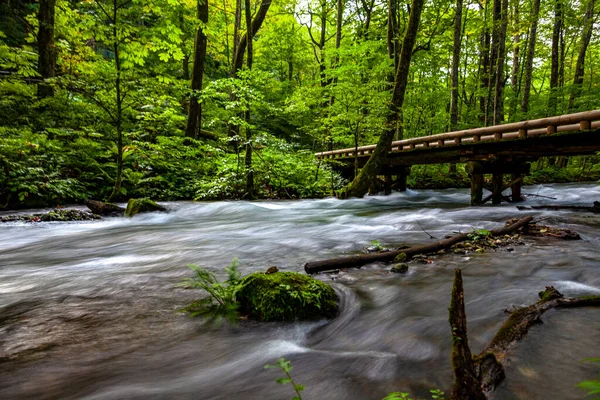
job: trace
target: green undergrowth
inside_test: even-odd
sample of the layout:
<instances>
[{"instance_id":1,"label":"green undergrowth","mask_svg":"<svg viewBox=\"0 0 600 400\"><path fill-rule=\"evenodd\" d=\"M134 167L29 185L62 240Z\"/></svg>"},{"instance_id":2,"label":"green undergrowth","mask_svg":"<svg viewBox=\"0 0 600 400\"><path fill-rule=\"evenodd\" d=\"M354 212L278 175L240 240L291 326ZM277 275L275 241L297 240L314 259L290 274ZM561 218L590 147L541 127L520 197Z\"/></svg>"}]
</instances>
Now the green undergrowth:
<instances>
[{"instance_id":1,"label":"green undergrowth","mask_svg":"<svg viewBox=\"0 0 600 400\"><path fill-rule=\"evenodd\" d=\"M209 296L196 301L181 310L193 316L201 315L213 320L224 318L231 322L236 322L241 316L265 322L276 321L312 320L323 318L334 318L338 311L337 296L331 286L304 274L293 272L282 272L266 273L258 272L242 277L238 268L238 262L236 258L225 270L229 278L220 282L214 273L204 268L194 265L189 266L196 273L194 277L185 279L179 286L204 290Z\"/></svg>"}]
</instances>

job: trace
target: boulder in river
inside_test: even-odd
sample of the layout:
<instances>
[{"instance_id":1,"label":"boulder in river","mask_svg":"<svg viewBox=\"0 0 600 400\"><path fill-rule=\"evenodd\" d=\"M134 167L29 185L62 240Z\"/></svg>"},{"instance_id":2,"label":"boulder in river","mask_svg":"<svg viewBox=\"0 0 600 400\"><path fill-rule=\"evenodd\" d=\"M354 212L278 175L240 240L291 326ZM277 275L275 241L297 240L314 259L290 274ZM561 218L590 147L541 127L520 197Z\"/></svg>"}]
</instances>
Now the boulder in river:
<instances>
[{"instance_id":1,"label":"boulder in river","mask_svg":"<svg viewBox=\"0 0 600 400\"><path fill-rule=\"evenodd\" d=\"M111 203L105 203L100 201L92 200L87 199L85 205L95 214L105 216L120 216L124 214L125 209L115 204Z\"/></svg>"},{"instance_id":2,"label":"boulder in river","mask_svg":"<svg viewBox=\"0 0 600 400\"><path fill-rule=\"evenodd\" d=\"M244 277L236 294L240 313L254 319L261 321L281 321L310 320L335 317L338 311L337 296L331 286L307 275L294 272L277 272L269 274L258 272Z\"/></svg>"},{"instance_id":3,"label":"boulder in river","mask_svg":"<svg viewBox=\"0 0 600 400\"><path fill-rule=\"evenodd\" d=\"M132 217L139 213L145 212L162 211L166 211L166 208L158 204L152 200L148 198L142 198L138 199L130 199L127 205L125 212L125 217Z\"/></svg>"}]
</instances>

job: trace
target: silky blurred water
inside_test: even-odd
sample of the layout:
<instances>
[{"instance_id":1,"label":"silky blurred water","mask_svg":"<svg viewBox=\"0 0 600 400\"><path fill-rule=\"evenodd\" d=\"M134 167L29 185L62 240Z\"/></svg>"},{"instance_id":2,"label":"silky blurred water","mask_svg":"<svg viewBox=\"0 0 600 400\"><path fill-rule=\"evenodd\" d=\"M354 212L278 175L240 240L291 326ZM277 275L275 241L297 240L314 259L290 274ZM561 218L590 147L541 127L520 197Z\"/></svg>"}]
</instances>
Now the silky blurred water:
<instances>
[{"instance_id":1,"label":"silky blurred water","mask_svg":"<svg viewBox=\"0 0 600 400\"><path fill-rule=\"evenodd\" d=\"M381 399L391 391L405 391L425 399L434 387L448 391L453 386L449 358L451 341L447 314L454 268L463 268L470 345L475 353L483 348L506 318L505 309L535 302L538 291L551 284L568 296L600 293L600 215L570 211L518 211L513 205L468 207L469 195L466 190L430 190L341 201L334 199L291 201L190 203L165 203L170 212L139 215L131 219L110 218L99 222L24 224L0 224L0 398L187 399L283 399L293 397L292 386L274 383L283 372L262 367L284 356L293 362L293 379L306 386L303 399ZM532 215L550 225L571 228L582 234L581 242L526 238L525 245L482 254L450 255L436 258L433 264L412 264L407 275L390 274L382 263L317 277L334 285L340 296L343 311L335 320L292 324L243 322L235 326L214 327L176 312L200 294L175 286L191 272L185 267L192 262L219 272L237 256L243 274L278 266L281 270L301 271L304 263L359 251L374 240L389 246L431 242L424 230L438 239L453 232L496 227L512 217ZM597 366L580 362L585 357L600 357L600 310L590 309L550 311L510 353L506 380L493 397L499 399L583 399L576 382L597 377ZM522 192L556 198L532 197L523 205L589 205L600 198L600 186L592 184L562 184L527 187Z\"/></svg>"}]
</instances>

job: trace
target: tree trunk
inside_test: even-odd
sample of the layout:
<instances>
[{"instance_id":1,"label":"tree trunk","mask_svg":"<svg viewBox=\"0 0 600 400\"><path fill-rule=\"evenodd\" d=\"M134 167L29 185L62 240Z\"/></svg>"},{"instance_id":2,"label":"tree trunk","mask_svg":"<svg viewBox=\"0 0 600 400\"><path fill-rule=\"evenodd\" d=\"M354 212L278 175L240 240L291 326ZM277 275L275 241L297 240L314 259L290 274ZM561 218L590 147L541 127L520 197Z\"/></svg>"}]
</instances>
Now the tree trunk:
<instances>
[{"instance_id":1,"label":"tree trunk","mask_svg":"<svg viewBox=\"0 0 600 400\"><path fill-rule=\"evenodd\" d=\"M117 174L114 187L112 192L106 202L110 202L115 198L120 195L122 186L123 164L123 141L122 126L123 104L123 98L121 90L121 74L120 43L117 30L118 22L117 20L119 7L118 0L113 0L113 14L112 18L113 48L115 54L116 76L115 84L116 94L116 98L115 99L117 107L116 114L114 119L117 136Z\"/></svg>"},{"instance_id":2,"label":"tree trunk","mask_svg":"<svg viewBox=\"0 0 600 400\"><path fill-rule=\"evenodd\" d=\"M38 71L43 79L45 80L56 76L57 50L54 42L55 6L56 0L40 0L38 17L39 27L37 37L39 57L38 62ZM41 82L38 86L38 97L43 98L48 97L53 95L54 91L52 87L44 82Z\"/></svg>"},{"instance_id":3,"label":"tree trunk","mask_svg":"<svg viewBox=\"0 0 600 400\"><path fill-rule=\"evenodd\" d=\"M483 13L483 30L480 39L480 66L479 70L480 80L479 78L480 84L479 89L481 93L479 100L480 110L480 123L487 126L488 116L488 97L483 93L488 90L488 85L490 77L491 68L490 61L490 50L491 40L489 31L487 27L487 1L482 6L480 3L480 8Z\"/></svg>"},{"instance_id":4,"label":"tree trunk","mask_svg":"<svg viewBox=\"0 0 600 400\"><path fill-rule=\"evenodd\" d=\"M519 0L514 0L513 3L513 57L511 75L511 86L513 93L513 95L510 106L510 120L516 121L515 115L516 113L520 90L519 86L520 54L520 42L521 38L520 31L520 19Z\"/></svg>"},{"instance_id":5,"label":"tree trunk","mask_svg":"<svg viewBox=\"0 0 600 400\"><path fill-rule=\"evenodd\" d=\"M252 167L252 161L253 149L251 139L252 141L252 132L250 128L250 119L251 115L250 110L250 106L248 105L245 113L246 131L245 159L246 179L246 193L248 198L254 198L254 173ZM246 32L247 37L253 38L251 9L250 0L245 0ZM248 70L252 70L253 55L252 40L247 40L247 64Z\"/></svg>"},{"instance_id":6,"label":"tree trunk","mask_svg":"<svg viewBox=\"0 0 600 400\"><path fill-rule=\"evenodd\" d=\"M453 54L452 59L451 82L451 94L450 117L450 130L453 131L457 130L458 120L459 120L458 111L458 100L459 72L460 54L462 26L462 16L463 0L456 0L456 9L454 23Z\"/></svg>"},{"instance_id":7,"label":"tree trunk","mask_svg":"<svg viewBox=\"0 0 600 400\"><path fill-rule=\"evenodd\" d=\"M452 342L452 350L451 357L452 367L455 379L453 390L451 397L452 400L486 400L480 385L480 381L474 364L468 342L467 327L467 321L465 309L464 294L461 270L455 268L454 284L453 284L451 301L449 309L449 320L451 328Z\"/></svg>"},{"instance_id":8,"label":"tree trunk","mask_svg":"<svg viewBox=\"0 0 600 400\"><path fill-rule=\"evenodd\" d=\"M555 13L552 37L551 52L551 63L550 86L550 91L548 111L550 115L556 115L557 111L557 92L559 85L559 68L560 60L559 43L564 24L562 6L562 0L555 0Z\"/></svg>"},{"instance_id":9,"label":"tree trunk","mask_svg":"<svg viewBox=\"0 0 600 400\"><path fill-rule=\"evenodd\" d=\"M207 50L207 36L203 29L208 22L208 0L198 0L197 7L197 18L203 23L198 29L195 39L194 64L193 66L191 86L192 92L190 102L185 136L190 138L199 139L198 133L202 125L202 105L198 98L201 93L203 85L203 78L206 54Z\"/></svg>"},{"instance_id":10,"label":"tree trunk","mask_svg":"<svg viewBox=\"0 0 600 400\"><path fill-rule=\"evenodd\" d=\"M594 8L595 2L594 0L590 0L587 7L583 22L583 28L577 61L576 65L572 91L570 96L569 103L568 112L572 111L574 104L575 98L579 96L583 82L586 52L592 36L594 20Z\"/></svg>"},{"instance_id":11,"label":"tree trunk","mask_svg":"<svg viewBox=\"0 0 600 400\"><path fill-rule=\"evenodd\" d=\"M388 115L386 123L386 128L379 138L376 148L366 164L358 175L348 187L344 195L346 197L350 196L363 197L368 191L371 182L375 179L377 174L385 164L395 134L398 129L402 129L403 120L402 111L406 88L408 83L408 77L410 65L420 21L421 13L423 8L424 0L412 0L409 19L402 45L399 64L396 73L391 102L388 107Z\"/></svg>"},{"instance_id":12,"label":"tree trunk","mask_svg":"<svg viewBox=\"0 0 600 400\"><path fill-rule=\"evenodd\" d=\"M537 27L539 16L540 0L534 0L532 21L529 33L529 38L524 68L524 79L523 92L521 106L521 111L526 114L529 110L529 101L531 89L533 66L533 61L535 50Z\"/></svg>"},{"instance_id":13,"label":"tree trunk","mask_svg":"<svg viewBox=\"0 0 600 400\"><path fill-rule=\"evenodd\" d=\"M505 82L504 70L506 51L506 35L508 20L508 0L502 0L501 9L501 16L500 25L498 33L497 57L495 79L494 108L494 112L493 125L501 124L504 120L504 101L503 97Z\"/></svg>"},{"instance_id":14,"label":"tree trunk","mask_svg":"<svg viewBox=\"0 0 600 400\"><path fill-rule=\"evenodd\" d=\"M240 37L239 43L235 50L234 61L232 67L232 71L231 76L236 77L238 71L242 68L243 64L244 55L248 44L248 32ZM272 0L262 0L261 4L258 11L251 24L251 31L253 35L252 38L256 35L263 23L269 9Z\"/></svg>"}]
</instances>

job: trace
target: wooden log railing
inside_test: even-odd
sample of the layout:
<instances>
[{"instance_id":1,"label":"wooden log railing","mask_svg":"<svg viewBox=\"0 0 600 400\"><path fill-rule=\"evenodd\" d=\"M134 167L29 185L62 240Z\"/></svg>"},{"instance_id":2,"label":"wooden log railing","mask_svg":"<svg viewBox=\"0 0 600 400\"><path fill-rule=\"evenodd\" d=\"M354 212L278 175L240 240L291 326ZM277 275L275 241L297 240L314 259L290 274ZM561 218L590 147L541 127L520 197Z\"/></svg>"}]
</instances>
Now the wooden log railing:
<instances>
[{"instance_id":1,"label":"wooden log railing","mask_svg":"<svg viewBox=\"0 0 600 400\"><path fill-rule=\"evenodd\" d=\"M590 111L526 121L498 125L487 127L470 129L402 140L392 142L391 152L395 153L417 149L432 148L437 148L445 146L452 146L477 143L481 141L497 141L511 139L521 139L560 132L568 132L600 128L600 110ZM331 159L340 158L354 157L356 152L361 156L367 156L373 153L377 145L369 145L356 148L348 148L318 153L314 155L320 159L327 158Z\"/></svg>"}]
</instances>

